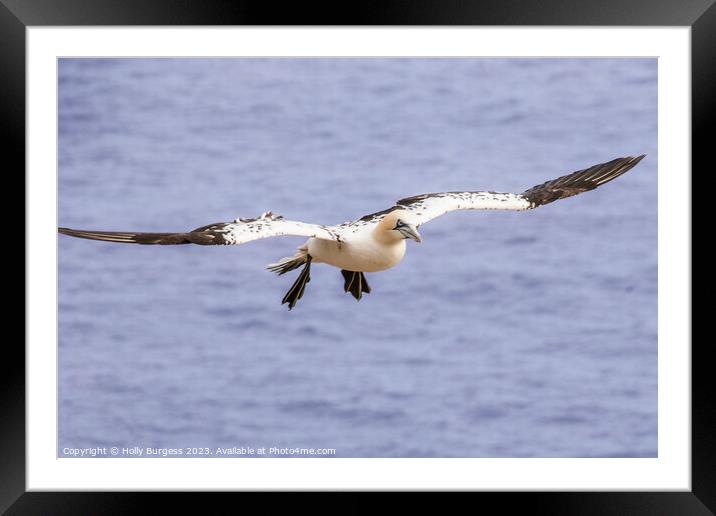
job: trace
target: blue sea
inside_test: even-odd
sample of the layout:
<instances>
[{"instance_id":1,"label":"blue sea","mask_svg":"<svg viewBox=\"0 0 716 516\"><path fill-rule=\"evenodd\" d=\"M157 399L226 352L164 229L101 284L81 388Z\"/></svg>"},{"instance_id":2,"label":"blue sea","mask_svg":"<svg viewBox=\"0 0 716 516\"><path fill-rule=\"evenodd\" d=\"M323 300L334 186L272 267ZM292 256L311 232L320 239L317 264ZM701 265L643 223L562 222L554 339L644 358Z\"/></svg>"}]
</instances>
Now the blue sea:
<instances>
[{"instance_id":1,"label":"blue sea","mask_svg":"<svg viewBox=\"0 0 716 516\"><path fill-rule=\"evenodd\" d=\"M59 237L59 457L115 448L119 456L222 456L315 456L310 450L336 457L656 457L657 447L657 60L645 59L306 59L60 59L59 66L59 225L82 229L130 231L183 231L214 222L256 216L267 210L291 219L324 224L339 223L390 207L399 198L429 192L472 189L519 192L539 183L619 156L648 154L631 172L599 189L528 212L454 212L420 227L424 243L409 242L405 261L390 271L366 275L373 291L358 302L345 292L339 270L316 264L303 298L290 313L280 302L298 272L277 277L263 267L291 253L305 238L282 237L236 246L135 246Z\"/></svg>"}]
</instances>

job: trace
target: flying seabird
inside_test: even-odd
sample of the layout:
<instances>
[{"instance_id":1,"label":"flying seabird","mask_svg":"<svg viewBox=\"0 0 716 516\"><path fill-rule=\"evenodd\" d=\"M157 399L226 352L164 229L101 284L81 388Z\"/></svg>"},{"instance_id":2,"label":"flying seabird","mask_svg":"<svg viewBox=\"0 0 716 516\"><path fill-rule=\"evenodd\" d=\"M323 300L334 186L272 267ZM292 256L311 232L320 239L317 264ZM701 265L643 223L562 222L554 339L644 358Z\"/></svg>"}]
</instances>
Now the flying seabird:
<instances>
[{"instance_id":1,"label":"flying seabird","mask_svg":"<svg viewBox=\"0 0 716 516\"><path fill-rule=\"evenodd\" d=\"M341 269L344 280L344 290L351 293L356 300L360 300L363 293L370 293L371 289L363 274L387 270L398 264L404 258L407 238L421 243L422 238L418 230L421 225L448 212L459 210L528 210L594 189L622 175L643 159L644 155L619 158L572 173L533 187L519 194L487 191L464 191L423 194L402 199L388 209L367 215L357 220L330 226L287 220L269 211L256 218L240 218L233 221L209 224L188 232L170 233L149 233L77 230L59 227L59 233L82 238L121 243L171 245L178 244L221 245L238 245L264 238L280 236L305 236L309 239L298 248L295 254L268 265L267 269L281 275L303 266L297 279L281 301L291 310L303 295L310 278L311 263L324 263Z\"/></svg>"}]
</instances>

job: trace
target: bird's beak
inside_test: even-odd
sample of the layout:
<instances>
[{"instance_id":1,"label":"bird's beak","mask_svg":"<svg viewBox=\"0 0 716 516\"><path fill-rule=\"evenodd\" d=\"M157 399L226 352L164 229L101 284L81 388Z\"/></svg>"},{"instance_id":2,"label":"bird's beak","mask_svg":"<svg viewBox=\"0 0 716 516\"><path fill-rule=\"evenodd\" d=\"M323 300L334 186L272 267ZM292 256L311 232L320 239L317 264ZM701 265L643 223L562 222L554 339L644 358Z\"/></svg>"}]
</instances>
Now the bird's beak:
<instances>
[{"instance_id":1,"label":"bird's beak","mask_svg":"<svg viewBox=\"0 0 716 516\"><path fill-rule=\"evenodd\" d=\"M421 236L415 227L411 225L407 225L401 226L398 230L407 238L412 239L419 243L422 241Z\"/></svg>"}]
</instances>

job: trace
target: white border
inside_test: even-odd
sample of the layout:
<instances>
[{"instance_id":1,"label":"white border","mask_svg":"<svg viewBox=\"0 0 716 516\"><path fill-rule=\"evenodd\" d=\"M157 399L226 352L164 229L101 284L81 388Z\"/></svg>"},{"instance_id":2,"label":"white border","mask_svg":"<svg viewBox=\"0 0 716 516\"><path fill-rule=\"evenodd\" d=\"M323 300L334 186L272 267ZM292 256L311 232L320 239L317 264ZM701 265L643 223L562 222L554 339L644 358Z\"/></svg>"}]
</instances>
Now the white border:
<instances>
[{"instance_id":1,"label":"white border","mask_svg":"<svg viewBox=\"0 0 716 516\"><path fill-rule=\"evenodd\" d=\"M686 27L660 28L243 28L32 28L28 28L27 97L27 178L28 200L27 223L28 276L27 347L27 490L197 489L202 490L254 489L338 489L629 490L690 490L690 58L690 29ZM56 60L58 56L556 56L659 56L659 281L658 410L659 456L653 459L317 459L57 459L56 352L56 192Z\"/></svg>"}]
</instances>

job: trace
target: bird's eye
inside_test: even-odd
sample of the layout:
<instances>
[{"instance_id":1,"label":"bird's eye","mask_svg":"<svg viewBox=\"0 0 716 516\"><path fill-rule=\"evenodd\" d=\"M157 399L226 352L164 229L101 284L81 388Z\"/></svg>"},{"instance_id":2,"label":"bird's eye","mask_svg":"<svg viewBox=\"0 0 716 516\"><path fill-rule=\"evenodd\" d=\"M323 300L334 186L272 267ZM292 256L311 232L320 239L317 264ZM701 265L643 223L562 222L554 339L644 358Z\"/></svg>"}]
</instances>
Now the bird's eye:
<instances>
[{"instance_id":1,"label":"bird's eye","mask_svg":"<svg viewBox=\"0 0 716 516\"><path fill-rule=\"evenodd\" d=\"M396 222L396 225L394 229L396 230L402 227L406 226L406 225L402 220L398 219Z\"/></svg>"}]
</instances>

